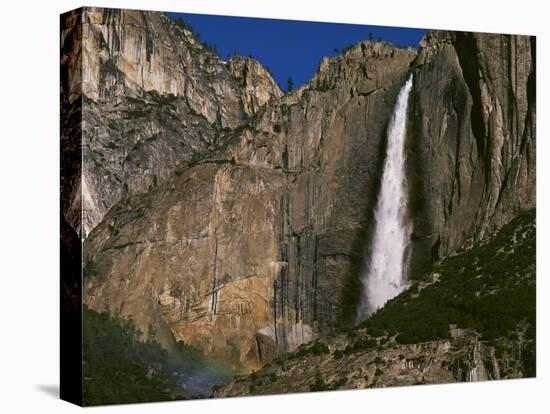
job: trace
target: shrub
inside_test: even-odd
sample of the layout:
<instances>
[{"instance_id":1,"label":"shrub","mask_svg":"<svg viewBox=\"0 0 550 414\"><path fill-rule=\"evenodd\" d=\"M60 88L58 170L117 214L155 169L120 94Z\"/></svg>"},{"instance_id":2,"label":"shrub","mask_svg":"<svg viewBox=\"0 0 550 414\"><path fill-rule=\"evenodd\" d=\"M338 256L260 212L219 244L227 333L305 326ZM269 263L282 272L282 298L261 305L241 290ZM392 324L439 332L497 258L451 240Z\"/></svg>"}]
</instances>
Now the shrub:
<instances>
[{"instance_id":1,"label":"shrub","mask_svg":"<svg viewBox=\"0 0 550 414\"><path fill-rule=\"evenodd\" d=\"M356 338L358 334L357 333L357 332L353 330L349 330L351 331L348 331L346 335L347 335L347 337L351 339Z\"/></svg>"},{"instance_id":2,"label":"shrub","mask_svg":"<svg viewBox=\"0 0 550 414\"><path fill-rule=\"evenodd\" d=\"M347 378L343 377L340 377L335 383L330 386L331 389L337 389L346 384L347 382Z\"/></svg>"},{"instance_id":3,"label":"shrub","mask_svg":"<svg viewBox=\"0 0 550 414\"><path fill-rule=\"evenodd\" d=\"M378 364L383 364L384 362L384 360L380 357L378 356L374 358L373 363Z\"/></svg>"},{"instance_id":4,"label":"shrub","mask_svg":"<svg viewBox=\"0 0 550 414\"><path fill-rule=\"evenodd\" d=\"M310 385L310 391L314 392L319 391L326 391L330 389L329 387L325 382L320 373L317 373L315 382L314 383Z\"/></svg>"},{"instance_id":5,"label":"shrub","mask_svg":"<svg viewBox=\"0 0 550 414\"><path fill-rule=\"evenodd\" d=\"M324 343L320 341L316 341L309 349L310 352L314 355L318 356L329 352L329 350L328 346Z\"/></svg>"},{"instance_id":6,"label":"shrub","mask_svg":"<svg viewBox=\"0 0 550 414\"><path fill-rule=\"evenodd\" d=\"M94 277L98 275L98 273L94 259L88 258L85 262L83 269L83 275L84 279Z\"/></svg>"}]
</instances>

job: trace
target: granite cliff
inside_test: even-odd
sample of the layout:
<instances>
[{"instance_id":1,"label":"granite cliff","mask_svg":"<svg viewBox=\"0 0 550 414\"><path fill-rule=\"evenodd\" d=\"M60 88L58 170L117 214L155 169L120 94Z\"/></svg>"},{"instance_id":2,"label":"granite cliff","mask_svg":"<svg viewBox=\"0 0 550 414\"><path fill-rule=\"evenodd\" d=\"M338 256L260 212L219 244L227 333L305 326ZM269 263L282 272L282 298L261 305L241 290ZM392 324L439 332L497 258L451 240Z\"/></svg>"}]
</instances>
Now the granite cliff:
<instances>
[{"instance_id":1,"label":"granite cliff","mask_svg":"<svg viewBox=\"0 0 550 414\"><path fill-rule=\"evenodd\" d=\"M536 50L534 37L475 33L430 31L422 41L414 71L415 82L411 113L409 171L414 171L410 178L412 187L411 198L414 220L413 272L426 270L432 262L453 252L465 244L470 244L502 226L523 210L535 207L536 139L536 113L535 102Z\"/></svg>"},{"instance_id":2,"label":"granite cliff","mask_svg":"<svg viewBox=\"0 0 550 414\"><path fill-rule=\"evenodd\" d=\"M66 179L76 178L77 183L66 187L72 190L70 194L62 194L62 202L66 217L76 230L88 234L114 204L130 195L144 193L173 174L180 165L205 151L218 140L221 134L235 128L272 98L279 97L282 93L267 71L257 62L249 58L236 58L226 63L206 44L197 40L189 28L177 25L161 13L98 8L86 8L72 14L62 22L62 71L67 82L62 88L64 120L78 107L79 113L72 120L76 128L82 128L82 181L78 171L64 173Z\"/></svg>"},{"instance_id":3,"label":"granite cliff","mask_svg":"<svg viewBox=\"0 0 550 414\"><path fill-rule=\"evenodd\" d=\"M228 358L239 366L257 367L276 355L311 340L316 333L331 331L352 320L355 293L353 277L361 263L365 212L376 184L385 127L393 102L415 53L383 44L361 43L340 57L322 62L318 72L310 83L270 104L249 121L221 138L220 146L191 163L189 167L145 196L131 199L114 207L87 240L88 259L96 264L100 278L87 283L86 300L90 305L137 318L144 326L165 324L177 339L193 343L213 356ZM144 303L153 308L147 313L142 312Z\"/></svg>"},{"instance_id":4,"label":"granite cliff","mask_svg":"<svg viewBox=\"0 0 550 414\"><path fill-rule=\"evenodd\" d=\"M353 325L358 297L358 276L368 244L386 141L386 127L398 92L409 72L414 76L407 142L407 156L414 227L411 277L421 280L429 275L433 263L493 233L535 202L535 65L534 38L465 33L429 32L419 50L399 48L384 42L363 41L348 48L336 57L323 59L311 81L284 96L265 68L251 58L235 57L225 63L189 31L159 13L86 8L62 24L62 45L69 58L63 67L70 79L82 79L80 89L69 82L65 87L63 110L75 124L66 139L79 134L77 121L82 118L83 142L82 186L77 178L81 171L70 171L61 198L66 221L85 234L84 301L90 308L133 319L146 338L153 334L168 350L179 339L239 368L255 369L315 338L328 336ZM74 21L82 20L82 34Z\"/></svg>"}]
</instances>

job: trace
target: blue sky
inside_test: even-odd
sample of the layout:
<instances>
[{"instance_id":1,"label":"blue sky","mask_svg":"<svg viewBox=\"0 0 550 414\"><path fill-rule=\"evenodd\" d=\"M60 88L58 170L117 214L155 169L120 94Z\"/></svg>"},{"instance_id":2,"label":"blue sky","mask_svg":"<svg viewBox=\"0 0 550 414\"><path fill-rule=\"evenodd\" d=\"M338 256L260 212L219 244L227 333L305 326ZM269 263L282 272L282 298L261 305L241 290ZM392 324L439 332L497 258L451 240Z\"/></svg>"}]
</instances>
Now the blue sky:
<instances>
[{"instance_id":1,"label":"blue sky","mask_svg":"<svg viewBox=\"0 0 550 414\"><path fill-rule=\"evenodd\" d=\"M416 46L425 33L425 29L398 28L394 27L284 20L178 13L166 13L171 19L176 19L180 16L198 32L201 40L217 47L220 55L224 60L235 53L245 56L251 54L264 65L268 67L282 89L286 89L287 79L291 75L295 88L306 82L313 76L319 63L324 56L335 56L335 48L340 49L368 38L371 32L376 41L380 36L383 40L406 46Z\"/></svg>"}]
</instances>

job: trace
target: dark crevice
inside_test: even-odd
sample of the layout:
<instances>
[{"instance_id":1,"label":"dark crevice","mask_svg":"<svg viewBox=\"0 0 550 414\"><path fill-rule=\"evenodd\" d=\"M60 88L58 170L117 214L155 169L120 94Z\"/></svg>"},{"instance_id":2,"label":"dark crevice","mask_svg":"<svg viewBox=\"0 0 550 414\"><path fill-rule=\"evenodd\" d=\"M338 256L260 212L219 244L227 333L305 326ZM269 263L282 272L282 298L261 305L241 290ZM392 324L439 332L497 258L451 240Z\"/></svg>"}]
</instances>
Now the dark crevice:
<instances>
[{"instance_id":1,"label":"dark crevice","mask_svg":"<svg viewBox=\"0 0 550 414\"><path fill-rule=\"evenodd\" d=\"M486 129L481 101L480 74L481 74L478 55L478 49L472 33L462 32L457 32L454 44L454 46L465 81L470 91L472 99L471 116L471 121L472 131L476 141L478 152L483 159L487 156L486 134Z\"/></svg>"},{"instance_id":2,"label":"dark crevice","mask_svg":"<svg viewBox=\"0 0 550 414\"><path fill-rule=\"evenodd\" d=\"M527 80L527 99L528 105L520 150L521 154L525 151L529 137L531 134L530 128L534 126L534 116L536 109L536 36L530 36L531 62L531 71ZM533 135L532 139L534 139Z\"/></svg>"},{"instance_id":3,"label":"dark crevice","mask_svg":"<svg viewBox=\"0 0 550 414\"><path fill-rule=\"evenodd\" d=\"M258 356L258 362L261 363L262 361L262 355L261 344L260 344L258 336L256 334L255 338L255 342L257 350Z\"/></svg>"},{"instance_id":4,"label":"dark crevice","mask_svg":"<svg viewBox=\"0 0 550 414\"><path fill-rule=\"evenodd\" d=\"M141 11L142 16L143 18L143 22L146 27L146 34L145 32L146 40L146 60L149 64L151 61L151 56L153 52L153 40L152 36L151 31L147 23L148 19L144 11Z\"/></svg>"},{"instance_id":5,"label":"dark crevice","mask_svg":"<svg viewBox=\"0 0 550 414\"><path fill-rule=\"evenodd\" d=\"M218 240L215 234L214 237L214 244L215 242L214 251L213 265L212 288L212 300L211 309L214 315L215 313L216 315L217 301L217 270L218 248Z\"/></svg>"}]
</instances>

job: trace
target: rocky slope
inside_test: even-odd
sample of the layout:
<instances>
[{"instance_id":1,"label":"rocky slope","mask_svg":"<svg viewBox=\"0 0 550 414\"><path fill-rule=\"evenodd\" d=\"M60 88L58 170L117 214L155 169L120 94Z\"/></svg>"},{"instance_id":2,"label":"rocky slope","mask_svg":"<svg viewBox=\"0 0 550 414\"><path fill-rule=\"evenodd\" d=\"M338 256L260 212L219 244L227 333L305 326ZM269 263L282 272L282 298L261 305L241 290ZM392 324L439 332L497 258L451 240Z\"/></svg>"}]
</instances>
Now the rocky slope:
<instances>
[{"instance_id":1,"label":"rocky slope","mask_svg":"<svg viewBox=\"0 0 550 414\"><path fill-rule=\"evenodd\" d=\"M374 345L372 349L345 354L344 350L353 344L348 338L342 337L328 340L326 344L304 348L304 353L292 354L277 359L257 372L247 376L239 376L226 385L215 388L214 397L222 397L275 394L318 391L342 390L459 382L470 382L524 377L524 370L516 355L521 351L515 342L503 337L498 343L498 349L506 353L497 358L495 346L482 341L474 336L458 334L455 338L408 345L396 345L386 344ZM505 373L500 373L502 368L506 369Z\"/></svg>"},{"instance_id":2,"label":"rocky slope","mask_svg":"<svg viewBox=\"0 0 550 414\"><path fill-rule=\"evenodd\" d=\"M82 226L84 236L99 223L105 214L115 203L129 195L143 193L173 174L179 165L203 152L217 141L222 133L238 126L272 98L280 96L281 92L267 71L256 61L249 59L227 64L205 44L199 42L189 28L177 25L161 13L85 7L62 22L62 79L69 81L61 96L71 96L63 109L69 112L80 106L81 114L73 123L82 123L83 183L71 186L70 194L61 194L66 218L78 232ZM256 88L242 85L247 82L260 85Z\"/></svg>"},{"instance_id":3,"label":"rocky slope","mask_svg":"<svg viewBox=\"0 0 550 414\"><path fill-rule=\"evenodd\" d=\"M534 49L529 37L430 32L418 51L365 40L335 58L323 60L312 80L294 92L283 97L266 70L253 60L237 57L225 64L187 31L158 13L122 12L91 8L84 27L83 60L91 69L83 75L84 162L84 231L94 228L85 244L85 301L93 310L107 310L116 317L131 317L146 337L151 332L169 350L177 339L197 346L210 355L242 368L254 369L303 343L350 326L354 322L359 276L369 236L385 144L385 131L397 93L411 70L415 78L408 142L408 157L414 224L413 277L422 277L434 261L502 226L522 209L534 206ZM78 209L68 209L69 218L78 215ZM79 198L66 196L67 206Z\"/></svg>"},{"instance_id":4,"label":"rocky slope","mask_svg":"<svg viewBox=\"0 0 550 414\"><path fill-rule=\"evenodd\" d=\"M354 345L348 338L341 337L304 349L304 354L293 354L277 359L259 371L247 376L240 376L224 386L215 388L214 397L223 397L276 394L302 392L359 389L426 384L436 384L522 377L521 367L512 354L518 351L512 343L504 338L501 346L506 347L510 353L505 364L511 365L508 375L501 376L499 370L499 362L495 357L495 347L480 341L474 336L459 336L455 338L408 345L375 345L371 350L344 354L346 347Z\"/></svg>"},{"instance_id":5,"label":"rocky slope","mask_svg":"<svg viewBox=\"0 0 550 414\"><path fill-rule=\"evenodd\" d=\"M443 260L424 282L413 282L409 289L391 301L357 329L302 346L296 352L280 356L260 370L250 375L238 376L232 382L216 389L215 397L364 388L530 377L535 375L535 217L533 210L519 216L497 234L476 244L472 248Z\"/></svg>"}]
</instances>

